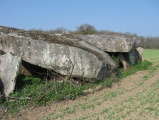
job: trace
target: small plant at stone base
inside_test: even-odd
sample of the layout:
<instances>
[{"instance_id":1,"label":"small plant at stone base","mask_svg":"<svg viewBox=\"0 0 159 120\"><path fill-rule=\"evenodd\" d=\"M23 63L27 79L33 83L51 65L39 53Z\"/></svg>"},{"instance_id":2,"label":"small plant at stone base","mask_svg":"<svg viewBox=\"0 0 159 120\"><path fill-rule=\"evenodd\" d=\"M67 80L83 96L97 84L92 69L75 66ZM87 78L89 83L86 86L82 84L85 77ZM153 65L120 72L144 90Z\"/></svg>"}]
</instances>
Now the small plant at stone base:
<instances>
[{"instance_id":1,"label":"small plant at stone base","mask_svg":"<svg viewBox=\"0 0 159 120\"><path fill-rule=\"evenodd\" d=\"M7 101L5 100L0 99L0 104L8 108L8 112L13 113L17 112L24 107L27 108L25 107L33 106L46 105L47 103L48 102L52 100L55 101L66 99L75 99L78 95L82 93L82 91L80 87L77 88L75 87L67 81L63 83L59 82L56 83L57 94L55 91L53 86L55 84L53 80L47 81L44 80L40 78L33 76L24 76L19 78L18 78L15 91L12 93L10 95Z\"/></svg>"},{"instance_id":2,"label":"small plant at stone base","mask_svg":"<svg viewBox=\"0 0 159 120\"><path fill-rule=\"evenodd\" d=\"M112 82L111 78L107 78L105 79L101 82L98 84L101 84L104 88L104 86L107 87L111 87L112 86Z\"/></svg>"},{"instance_id":3,"label":"small plant at stone base","mask_svg":"<svg viewBox=\"0 0 159 120\"><path fill-rule=\"evenodd\" d=\"M120 66L120 59L117 55L117 57L113 55L112 56L112 57L118 69Z\"/></svg>"}]
</instances>

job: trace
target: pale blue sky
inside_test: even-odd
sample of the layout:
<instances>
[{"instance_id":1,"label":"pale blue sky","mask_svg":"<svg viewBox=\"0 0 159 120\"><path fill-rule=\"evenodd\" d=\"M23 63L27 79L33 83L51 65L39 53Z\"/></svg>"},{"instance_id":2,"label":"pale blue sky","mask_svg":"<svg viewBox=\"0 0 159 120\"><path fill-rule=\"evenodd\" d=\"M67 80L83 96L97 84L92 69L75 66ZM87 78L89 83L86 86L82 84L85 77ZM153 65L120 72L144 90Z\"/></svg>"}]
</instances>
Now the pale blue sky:
<instances>
[{"instance_id":1,"label":"pale blue sky","mask_svg":"<svg viewBox=\"0 0 159 120\"><path fill-rule=\"evenodd\" d=\"M61 27L65 28L69 30L75 30L77 26L87 23L93 25L98 30L108 30L118 32L126 32L135 33L139 35L148 36L159 36L159 0L0 0L0 25L13 27L25 29L41 29L46 30L55 29Z\"/></svg>"}]
</instances>

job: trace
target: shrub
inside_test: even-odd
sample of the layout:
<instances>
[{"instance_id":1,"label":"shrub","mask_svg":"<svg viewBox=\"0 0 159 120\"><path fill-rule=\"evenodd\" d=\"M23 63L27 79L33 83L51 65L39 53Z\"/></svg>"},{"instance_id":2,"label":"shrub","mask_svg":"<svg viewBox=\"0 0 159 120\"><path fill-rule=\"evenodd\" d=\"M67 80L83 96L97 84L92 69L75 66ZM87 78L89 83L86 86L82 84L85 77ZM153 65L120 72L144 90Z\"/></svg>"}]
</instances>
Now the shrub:
<instances>
[{"instance_id":1,"label":"shrub","mask_svg":"<svg viewBox=\"0 0 159 120\"><path fill-rule=\"evenodd\" d=\"M95 34L97 31L94 26L87 24L84 24L80 25L78 28L77 26L77 31L76 32L83 35L91 34Z\"/></svg>"}]
</instances>

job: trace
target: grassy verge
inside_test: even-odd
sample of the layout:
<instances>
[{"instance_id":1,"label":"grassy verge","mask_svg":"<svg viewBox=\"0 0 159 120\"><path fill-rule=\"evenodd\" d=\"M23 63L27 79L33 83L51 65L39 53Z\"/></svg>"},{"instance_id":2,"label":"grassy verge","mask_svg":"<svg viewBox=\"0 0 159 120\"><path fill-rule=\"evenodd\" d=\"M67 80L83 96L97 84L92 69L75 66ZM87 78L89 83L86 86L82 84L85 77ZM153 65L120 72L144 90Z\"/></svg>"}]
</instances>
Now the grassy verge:
<instances>
[{"instance_id":1,"label":"grassy verge","mask_svg":"<svg viewBox=\"0 0 159 120\"><path fill-rule=\"evenodd\" d=\"M85 83L84 85L77 87L72 86L72 84L70 84L70 82L61 83L63 82L56 82L56 86L55 83L55 81L46 81L41 79L41 78L33 76L19 76L17 82L15 91L12 93L8 99L9 100L5 100L1 98L0 99L0 106L4 106L8 108L8 112L13 113L17 112L21 109L33 106L45 105L50 101L57 101L67 99L75 99L78 95L82 94L82 91L100 85L103 87L109 87L113 84L112 83L117 81L127 76L135 73L140 70L144 70L148 69L151 65L151 63L147 61L144 61L133 67L125 71L122 71L120 78L108 78L98 83Z\"/></svg>"},{"instance_id":2,"label":"grassy verge","mask_svg":"<svg viewBox=\"0 0 159 120\"><path fill-rule=\"evenodd\" d=\"M137 71L142 70L147 70L152 64L152 63L148 61L143 61L145 62L140 62L136 65L126 70L122 71L122 73L120 77L123 78L124 78L132 74L135 74Z\"/></svg>"},{"instance_id":3,"label":"grassy verge","mask_svg":"<svg viewBox=\"0 0 159 120\"><path fill-rule=\"evenodd\" d=\"M144 51L143 58L147 60L158 58L159 58L159 50L148 49L144 49Z\"/></svg>"}]
</instances>

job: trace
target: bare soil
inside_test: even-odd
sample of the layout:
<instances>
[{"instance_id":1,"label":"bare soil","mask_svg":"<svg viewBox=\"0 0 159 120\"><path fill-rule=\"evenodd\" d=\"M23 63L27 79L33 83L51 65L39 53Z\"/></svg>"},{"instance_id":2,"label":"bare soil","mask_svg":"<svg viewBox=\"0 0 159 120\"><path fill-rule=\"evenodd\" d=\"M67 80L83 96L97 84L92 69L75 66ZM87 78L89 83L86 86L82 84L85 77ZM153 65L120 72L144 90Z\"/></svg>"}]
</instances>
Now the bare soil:
<instances>
[{"instance_id":1,"label":"bare soil","mask_svg":"<svg viewBox=\"0 0 159 120\"><path fill-rule=\"evenodd\" d=\"M112 87L110 88L105 88L97 92L91 93L93 94L83 95L78 98L74 100L67 100L60 102L56 102L48 103L48 105L42 107L38 107L26 109L22 109L16 116L8 116L3 119L24 120L79 120L108 120L143 120L147 119L148 120L155 120L159 119L159 68L153 69L152 68L156 67L159 63L159 62L155 62L154 65L149 70L145 71L140 71L133 75L129 76L124 79L123 79L118 83L114 83Z\"/></svg>"}]
</instances>

